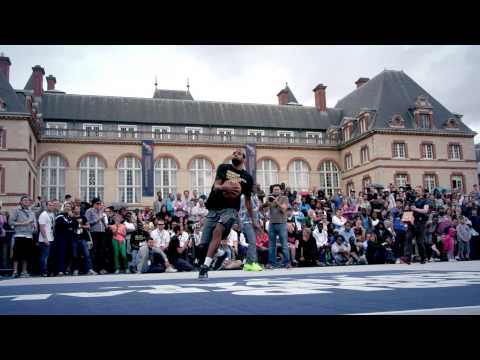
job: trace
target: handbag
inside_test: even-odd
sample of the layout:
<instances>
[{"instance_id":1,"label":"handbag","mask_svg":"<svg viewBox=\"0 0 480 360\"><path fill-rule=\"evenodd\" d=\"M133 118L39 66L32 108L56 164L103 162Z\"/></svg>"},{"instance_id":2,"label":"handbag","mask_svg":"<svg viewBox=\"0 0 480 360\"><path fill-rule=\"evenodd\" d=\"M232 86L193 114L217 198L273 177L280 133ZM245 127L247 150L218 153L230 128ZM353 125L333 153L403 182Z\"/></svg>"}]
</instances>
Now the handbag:
<instances>
[{"instance_id":1,"label":"handbag","mask_svg":"<svg viewBox=\"0 0 480 360\"><path fill-rule=\"evenodd\" d=\"M415 220L414 217L413 212L411 211L406 211L408 212L404 212L402 216L402 220L401 221L405 223L409 223L413 225Z\"/></svg>"}]
</instances>

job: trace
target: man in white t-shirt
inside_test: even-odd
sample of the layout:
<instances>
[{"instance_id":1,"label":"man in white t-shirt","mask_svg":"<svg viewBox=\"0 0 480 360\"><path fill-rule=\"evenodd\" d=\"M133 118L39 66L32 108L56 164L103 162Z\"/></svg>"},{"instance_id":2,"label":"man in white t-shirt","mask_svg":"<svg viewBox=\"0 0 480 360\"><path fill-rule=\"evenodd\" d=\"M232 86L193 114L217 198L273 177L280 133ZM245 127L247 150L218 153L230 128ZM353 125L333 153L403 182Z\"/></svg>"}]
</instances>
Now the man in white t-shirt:
<instances>
[{"instance_id":1,"label":"man in white t-shirt","mask_svg":"<svg viewBox=\"0 0 480 360\"><path fill-rule=\"evenodd\" d=\"M55 201L48 201L47 206L47 210L43 211L40 215L38 220L39 226L39 244L41 253L40 260L40 270L41 276L46 277L47 275L47 265L50 249L50 244L54 239L53 233L54 221L55 214L54 213L56 205Z\"/></svg>"},{"instance_id":2,"label":"man in white t-shirt","mask_svg":"<svg viewBox=\"0 0 480 360\"><path fill-rule=\"evenodd\" d=\"M157 223L157 228L151 232L151 236L154 241L154 247L160 248L162 251L166 251L167 248L169 244L171 236L170 235L169 231L165 230L165 223L163 219L159 219Z\"/></svg>"}]
</instances>

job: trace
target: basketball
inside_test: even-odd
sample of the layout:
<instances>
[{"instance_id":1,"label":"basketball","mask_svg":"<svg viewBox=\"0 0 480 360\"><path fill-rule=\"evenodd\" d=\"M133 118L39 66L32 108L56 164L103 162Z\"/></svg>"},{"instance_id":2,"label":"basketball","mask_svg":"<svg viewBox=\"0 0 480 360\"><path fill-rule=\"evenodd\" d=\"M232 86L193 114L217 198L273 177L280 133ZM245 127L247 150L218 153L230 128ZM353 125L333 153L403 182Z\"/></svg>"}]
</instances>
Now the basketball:
<instances>
[{"instance_id":1,"label":"basketball","mask_svg":"<svg viewBox=\"0 0 480 360\"><path fill-rule=\"evenodd\" d=\"M223 196L227 199L231 200L235 199L240 196L241 192L241 185L237 182L231 180L227 180L224 184L233 184L234 188L233 190L229 191L223 191Z\"/></svg>"}]
</instances>

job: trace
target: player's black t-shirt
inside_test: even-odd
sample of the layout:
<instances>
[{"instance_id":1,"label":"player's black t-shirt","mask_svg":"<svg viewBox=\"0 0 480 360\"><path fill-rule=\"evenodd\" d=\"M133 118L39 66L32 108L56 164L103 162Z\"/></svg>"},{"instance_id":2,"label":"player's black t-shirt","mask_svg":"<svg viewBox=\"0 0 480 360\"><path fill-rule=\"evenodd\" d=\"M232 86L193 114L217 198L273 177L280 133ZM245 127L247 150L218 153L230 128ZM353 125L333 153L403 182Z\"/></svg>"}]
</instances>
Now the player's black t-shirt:
<instances>
[{"instance_id":1,"label":"player's black t-shirt","mask_svg":"<svg viewBox=\"0 0 480 360\"><path fill-rule=\"evenodd\" d=\"M252 191L253 183L253 178L247 171L235 169L232 164L221 164L217 169L215 181L218 180L222 180L222 183L228 180L232 180L240 183L241 187L241 193L250 196ZM206 208L210 210L220 210L230 208L236 209L238 212L240 208L240 196L232 200L224 198L222 191L215 191L213 185L211 191L206 203Z\"/></svg>"}]
</instances>

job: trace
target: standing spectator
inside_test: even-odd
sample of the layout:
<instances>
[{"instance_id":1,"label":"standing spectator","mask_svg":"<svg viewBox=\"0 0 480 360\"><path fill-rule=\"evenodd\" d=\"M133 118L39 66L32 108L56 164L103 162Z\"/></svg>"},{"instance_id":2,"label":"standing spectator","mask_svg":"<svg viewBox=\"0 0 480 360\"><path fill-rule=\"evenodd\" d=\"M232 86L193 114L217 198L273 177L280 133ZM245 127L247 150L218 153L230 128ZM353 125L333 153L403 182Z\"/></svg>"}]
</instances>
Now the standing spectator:
<instances>
[{"instance_id":1,"label":"standing spectator","mask_svg":"<svg viewBox=\"0 0 480 360\"><path fill-rule=\"evenodd\" d=\"M187 205L186 200L182 200L182 194L178 191L177 196L177 197L173 204L174 210L174 216L175 216L180 220L178 221L183 221L183 218L186 216L187 212Z\"/></svg>"},{"instance_id":2,"label":"standing spectator","mask_svg":"<svg viewBox=\"0 0 480 360\"><path fill-rule=\"evenodd\" d=\"M464 216L459 216L459 223L456 229L457 233L458 249L458 260L462 261L470 259L470 246L471 234L471 227L466 224L466 220Z\"/></svg>"},{"instance_id":3,"label":"standing spectator","mask_svg":"<svg viewBox=\"0 0 480 360\"><path fill-rule=\"evenodd\" d=\"M71 204L68 202L64 204L63 211L55 218L54 237L55 239L54 244L56 259L56 270L57 276L64 276L66 272L67 256L71 251L74 235L74 226L73 222Z\"/></svg>"},{"instance_id":4,"label":"standing spectator","mask_svg":"<svg viewBox=\"0 0 480 360\"><path fill-rule=\"evenodd\" d=\"M113 254L115 274L120 274L120 267L123 272L131 273L128 267L128 263L126 253L126 234L127 232L126 225L121 223L123 219L121 215L117 214L114 218L115 224L109 226L112 232L112 240Z\"/></svg>"},{"instance_id":5,"label":"standing spectator","mask_svg":"<svg viewBox=\"0 0 480 360\"><path fill-rule=\"evenodd\" d=\"M247 244L246 255L246 259L245 264L243 268L244 271L261 271L264 269L257 262L256 234L253 226L252 221L248 215L247 209L245 205L245 198L243 194L241 197L241 202L239 214L241 225L242 234L245 236ZM258 224L260 219L259 214L260 201L257 195L260 188L259 188L258 184L254 184L251 199L252 206L252 210L255 218Z\"/></svg>"},{"instance_id":6,"label":"standing spectator","mask_svg":"<svg viewBox=\"0 0 480 360\"><path fill-rule=\"evenodd\" d=\"M428 220L429 206L427 200L423 198L422 186L417 186L415 192L416 199L414 205L409 207L412 212L413 210L415 221L413 225L409 225L409 229L407 233L406 245L405 252L405 256L408 261L411 257L412 241L414 237L418 248L419 254L421 259L421 263L424 264L426 259L425 252L425 246L424 242L425 238L426 224Z\"/></svg>"},{"instance_id":7,"label":"standing spectator","mask_svg":"<svg viewBox=\"0 0 480 360\"><path fill-rule=\"evenodd\" d=\"M89 231L90 226L85 216L80 215L81 211L80 205L73 208L73 221L74 235L72 245L72 265L73 275L75 276L79 275L79 271L82 267L83 272L89 275L98 275L92 268L92 262L89 251L89 244L91 241ZM81 254L83 258L83 266L80 265Z\"/></svg>"},{"instance_id":8,"label":"standing spectator","mask_svg":"<svg viewBox=\"0 0 480 360\"><path fill-rule=\"evenodd\" d=\"M342 210L338 208L335 210L335 214L332 218L332 222L335 227L335 229L339 231L344 225L347 221L347 220L342 214Z\"/></svg>"},{"instance_id":9,"label":"standing spectator","mask_svg":"<svg viewBox=\"0 0 480 360\"><path fill-rule=\"evenodd\" d=\"M163 251L166 251L167 248L171 237L169 231L165 230L165 221L161 219L157 221L157 228L151 232L151 238L152 238L154 242L154 246L158 248Z\"/></svg>"},{"instance_id":10,"label":"standing spectator","mask_svg":"<svg viewBox=\"0 0 480 360\"><path fill-rule=\"evenodd\" d=\"M164 204L163 200L162 193L163 192L159 191L157 193L157 199L154 201L153 206L153 212L156 217L161 210L161 209Z\"/></svg>"},{"instance_id":11,"label":"standing spectator","mask_svg":"<svg viewBox=\"0 0 480 360\"><path fill-rule=\"evenodd\" d=\"M177 225L174 229L175 234L171 239L168 245L167 252L166 250L167 257L176 270L181 272L185 271L189 271L193 270L193 266L186 260L186 255L187 247L181 244L180 239L182 235L181 227Z\"/></svg>"},{"instance_id":12,"label":"standing spectator","mask_svg":"<svg viewBox=\"0 0 480 360\"><path fill-rule=\"evenodd\" d=\"M47 209L41 213L38 220L39 228L39 236L40 258L40 275L44 277L48 276L48 268L47 270L48 259L51 247L51 243L54 241L54 237L53 232L55 220L54 216L55 204L52 200L47 203Z\"/></svg>"},{"instance_id":13,"label":"standing spectator","mask_svg":"<svg viewBox=\"0 0 480 360\"><path fill-rule=\"evenodd\" d=\"M287 228L287 220L288 198L284 196L281 196L281 185L275 184L272 189L273 191L264 207L269 207L270 211L270 221L268 229L269 239L269 263L266 268L273 268L277 266L277 236L279 237L283 254L283 267L289 268L291 267L290 263L289 254Z\"/></svg>"},{"instance_id":14,"label":"standing spectator","mask_svg":"<svg viewBox=\"0 0 480 360\"><path fill-rule=\"evenodd\" d=\"M480 257L480 236L478 235L474 235L471 240L470 243L470 259L475 260L479 259ZM476 234L480 234L480 215L479 217L478 212L477 208L476 208L472 210L471 223L472 221L472 228L475 232Z\"/></svg>"},{"instance_id":15,"label":"standing spectator","mask_svg":"<svg viewBox=\"0 0 480 360\"><path fill-rule=\"evenodd\" d=\"M25 195L21 197L19 206L13 210L9 220L9 224L15 231L13 239L13 276L17 278L19 261L22 264L20 277L27 277L31 276L27 272L28 258L30 257L32 250L33 234L37 229L37 224L35 214L29 209L30 201L29 197Z\"/></svg>"},{"instance_id":16,"label":"standing spectator","mask_svg":"<svg viewBox=\"0 0 480 360\"><path fill-rule=\"evenodd\" d=\"M93 260L94 262L94 267L96 271L103 275L108 273L106 269L108 266L108 251L110 248L107 244L107 238L106 229L108 224L105 223L104 215L105 215L103 206L101 200L95 197L92 201L92 207L86 211L85 215L90 225L90 232L92 237L94 254Z\"/></svg>"},{"instance_id":17,"label":"standing spectator","mask_svg":"<svg viewBox=\"0 0 480 360\"><path fill-rule=\"evenodd\" d=\"M67 194L66 196L65 194L64 200L61 206L60 211L63 211L65 204L69 203L71 206L73 201L71 200L73 200L71 195Z\"/></svg>"},{"instance_id":18,"label":"standing spectator","mask_svg":"<svg viewBox=\"0 0 480 360\"><path fill-rule=\"evenodd\" d=\"M175 196L173 193L169 193L168 197L166 201L167 212L168 212L170 216L173 216L174 214L174 208Z\"/></svg>"}]
</instances>

